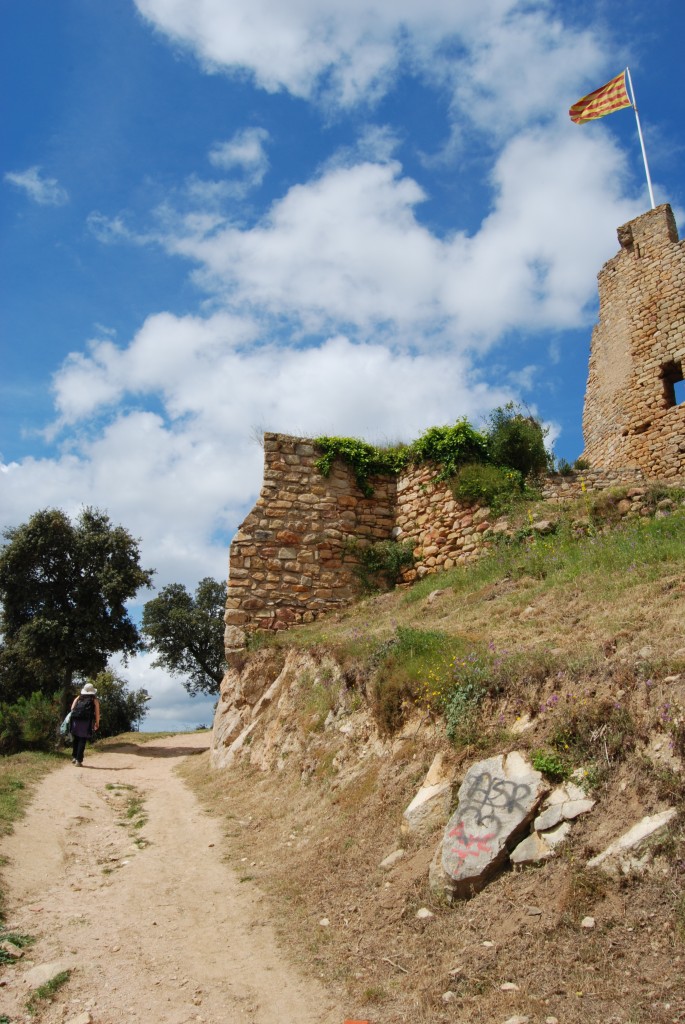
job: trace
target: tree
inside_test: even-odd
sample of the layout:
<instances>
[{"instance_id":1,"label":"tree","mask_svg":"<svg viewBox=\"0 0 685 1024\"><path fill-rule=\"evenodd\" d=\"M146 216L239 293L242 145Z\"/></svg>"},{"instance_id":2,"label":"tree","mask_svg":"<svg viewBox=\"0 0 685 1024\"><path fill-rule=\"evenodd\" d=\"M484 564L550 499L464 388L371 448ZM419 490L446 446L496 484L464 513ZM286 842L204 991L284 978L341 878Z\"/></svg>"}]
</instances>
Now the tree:
<instances>
[{"instance_id":1,"label":"tree","mask_svg":"<svg viewBox=\"0 0 685 1024\"><path fill-rule=\"evenodd\" d=\"M61 705L65 713L70 700L74 676L92 676L105 669L110 655L118 651L126 657L143 648L139 633L124 604L143 587L150 587L154 571L140 568L138 542L122 526L113 526L104 511L85 507L74 524L62 510L48 509L35 513L25 524L5 531L6 544L0 552L0 600L2 604L3 647L0 656L0 672L6 697L15 699L39 690L46 694L61 692Z\"/></svg>"},{"instance_id":2,"label":"tree","mask_svg":"<svg viewBox=\"0 0 685 1024\"><path fill-rule=\"evenodd\" d=\"M548 469L552 461L552 457L545 447L545 437L547 432L535 417L524 414L518 406L511 402L494 410L489 419L489 427L487 431L488 456L495 465L510 467L521 473L523 479L543 473Z\"/></svg>"},{"instance_id":3,"label":"tree","mask_svg":"<svg viewBox=\"0 0 685 1024\"><path fill-rule=\"evenodd\" d=\"M157 597L147 602L144 606L141 629L147 639L147 646L158 654L153 666L166 668L172 674L186 676L183 685L191 696L201 693L213 694L218 693L225 667L223 618L226 600L226 585L206 576L200 581L193 597L182 584L174 583L163 588Z\"/></svg>"},{"instance_id":4,"label":"tree","mask_svg":"<svg viewBox=\"0 0 685 1024\"><path fill-rule=\"evenodd\" d=\"M98 674L92 681L97 691L101 709L100 728L96 736L103 738L137 730L142 720L147 713L150 696L144 688L133 691L129 689L126 681L108 669Z\"/></svg>"}]
</instances>

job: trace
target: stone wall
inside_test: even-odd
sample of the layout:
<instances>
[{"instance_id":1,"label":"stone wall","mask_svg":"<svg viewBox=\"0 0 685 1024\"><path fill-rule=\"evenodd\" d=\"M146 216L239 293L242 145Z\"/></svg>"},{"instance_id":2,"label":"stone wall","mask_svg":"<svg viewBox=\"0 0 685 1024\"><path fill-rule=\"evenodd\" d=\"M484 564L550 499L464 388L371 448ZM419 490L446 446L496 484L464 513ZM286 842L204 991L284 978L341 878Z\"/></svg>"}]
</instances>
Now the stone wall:
<instances>
[{"instance_id":1,"label":"stone wall","mask_svg":"<svg viewBox=\"0 0 685 1024\"><path fill-rule=\"evenodd\" d=\"M346 542L351 538L364 542L389 538L395 524L396 480L392 478L373 479L374 497L364 497L357 486L351 469L338 459L325 479L315 467L318 456L310 440L270 433L264 436L264 476L260 497L231 542L226 618L226 650L244 647L244 631L285 629L294 624L314 621L322 612L346 605L358 593L359 585L353 571L356 561Z\"/></svg>"},{"instance_id":2,"label":"stone wall","mask_svg":"<svg viewBox=\"0 0 685 1024\"><path fill-rule=\"evenodd\" d=\"M323 614L349 604L360 592L354 545L389 539L413 541L416 567L403 575L405 583L478 557L501 534L510 530L506 517L497 517L487 508L469 506L456 501L446 483L436 480L435 466L410 467L398 477L374 477L372 497L363 496L348 465L336 459L327 479L315 468L318 455L311 440L267 433L264 439L265 468L261 494L255 506L240 527L231 544L226 621L226 652L244 647L246 631L286 629L294 624L312 622ZM543 498L552 505L612 486L640 485L644 475L635 470L593 471L565 476L551 475L544 481Z\"/></svg>"},{"instance_id":3,"label":"stone wall","mask_svg":"<svg viewBox=\"0 0 685 1024\"><path fill-rule=\"evenodd\" d=\"M685 242L679 242L671 207L665 204L617 229L621 251L604 265L598 276L600 305L598 323L593 332L583 420L585 456L593 466L639 466L647 475L677 482L685 480L685 402L677 403L673 386L682 380L685 367Z\"/></svg>"}]
</instances>

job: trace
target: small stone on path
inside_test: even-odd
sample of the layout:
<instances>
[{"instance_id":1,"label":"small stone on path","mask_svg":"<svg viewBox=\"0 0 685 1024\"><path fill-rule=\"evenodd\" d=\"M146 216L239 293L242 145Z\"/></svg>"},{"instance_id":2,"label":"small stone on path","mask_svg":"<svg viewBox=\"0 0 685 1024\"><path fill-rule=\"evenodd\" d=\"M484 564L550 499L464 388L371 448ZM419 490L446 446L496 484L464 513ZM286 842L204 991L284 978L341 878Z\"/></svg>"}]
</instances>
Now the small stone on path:
<instances>
[{"instance_id":1,"label":"small stone on path","mask_svg":"<svg viewBox=\"0 0 685 1024\"><path fill-rule=\"evenodd\" d=\"M590 916L586 916L581 922L581 928L589 930L594 929L596 924L594 917Z\"/></svg>"}]
</instances>

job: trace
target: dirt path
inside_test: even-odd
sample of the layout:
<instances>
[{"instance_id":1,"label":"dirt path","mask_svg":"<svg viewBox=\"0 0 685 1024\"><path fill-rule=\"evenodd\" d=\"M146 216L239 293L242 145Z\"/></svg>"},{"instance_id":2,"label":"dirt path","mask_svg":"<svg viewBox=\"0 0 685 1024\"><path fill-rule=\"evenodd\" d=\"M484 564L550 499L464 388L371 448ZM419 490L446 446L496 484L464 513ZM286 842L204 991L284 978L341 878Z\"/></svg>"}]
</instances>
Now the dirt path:
<instances>
[{"instance_id":1,"label":"dirt path","mask_svg":"<svg viewBox=\"0 0 685 1024\"><path fill-rule=\"evenodd\" d=\"M0 1006L13 1022L24 1019L26 998L38 982L30 968L48 963L73 971L68 982L39 1013L41 1023L63 1022L89 1012L94 1024L118 1024L139 1019L160 1024L248 1022L262 1024L341 1024L344 1014L317 983L304 980L279 952L258 889L241 882L223 860L220 822L207 815L173 769L183 757L207 748L209 736L192 733L96 754L88 751L83 769L68 765L50 774L40 785L27 815L1 846L10 863L3 871L8 890L8 924L12 930L37 935L38 941L17 964L4 969ZM145 824L131 827L141 816L125 817L140 796Z\"/></svg>"}]
</instances>

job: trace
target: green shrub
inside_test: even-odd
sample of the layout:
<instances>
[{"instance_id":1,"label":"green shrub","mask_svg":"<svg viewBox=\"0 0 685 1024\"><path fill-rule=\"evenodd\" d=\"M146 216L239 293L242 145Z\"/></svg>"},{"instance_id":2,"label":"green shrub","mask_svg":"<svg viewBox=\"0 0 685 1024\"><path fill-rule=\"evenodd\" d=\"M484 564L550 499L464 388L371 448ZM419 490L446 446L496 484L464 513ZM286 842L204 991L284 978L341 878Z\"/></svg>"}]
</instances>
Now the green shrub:
<instances>
[{"instance_id":1,"label":"green shrub","mask_svg":"<svg viewBox=\"0 0 685 1024\"><path fill-rule=\"evenodd\" d=\"M559 755L553 752L539 750L532 753L531 761L534 768L546 775L553 781L562 781L568 778L571 773Z\"/></svg>"},{"instance_id":2,"label":"green shrub","mask_svg":"<svg viewBox=\"0 0 685 1024\"><path fill-rule=\"evenodd\" d=\"M468 504L484 503L497 512L509 507L514 499L521 496L523 488L523 480L521 474L515 470L489 464L470 463L460 468L457 472L451 487L454 497Z\"/></svg>"},{"instance_id":3,"label":"green shrub","mask_svg":"<svg viewBox=\"0 0 685 1024\"><path fill-rule=\"evenodd\" d=\"M546 432L536 418L525 414L513 402L494 410L490 416L487 434L487 449L490 460L497 465L509 467L518 471L524 478L541 474L549 468L551 457L547 451L544 442Z\"/></svg>"},{"instance_id":4,"label":"green shrub","mask_svg":"<svg viewBox=\"0 0 685 1024\"><path fill-rule=\"evenodd\" d=\"M49 751L54 748L58 733L59 721L58 703L56 698L48 698L39 691L31 694L28 698L22 696L12 705L4 704L0 705L0 754L12 754L24 749Z\"/></svg>"},{"instance_id":5,"label":"green shrub","mask_svg":"<svg viewBox=\"0 0 685 1024\"><path fill-rule=\"evenodd\" d=\"M394 588L398 582L404 568L412 566L414 562L414 545L411 541L399 542L392 540L385 540L362 546L355 542L347 545L347 550L355 556L358 562L354 570L364 590L369 591Z\"/></svg>"},{"instance_id":6,"label":"green shrub","mask_svg":"<svg viewBox=\"0 0 685 1024\"><path fill-rule=\"evenodd\" d=\"M474 429L464 417L451 426L432 427L412 443L409 450L411 461L417 464L424 462L432 462L441 469L437 478L443 480L453 476L461 466L468 462L486 462L488 457L487 439L482 433Z\"/></svg>"}]
</instances>

